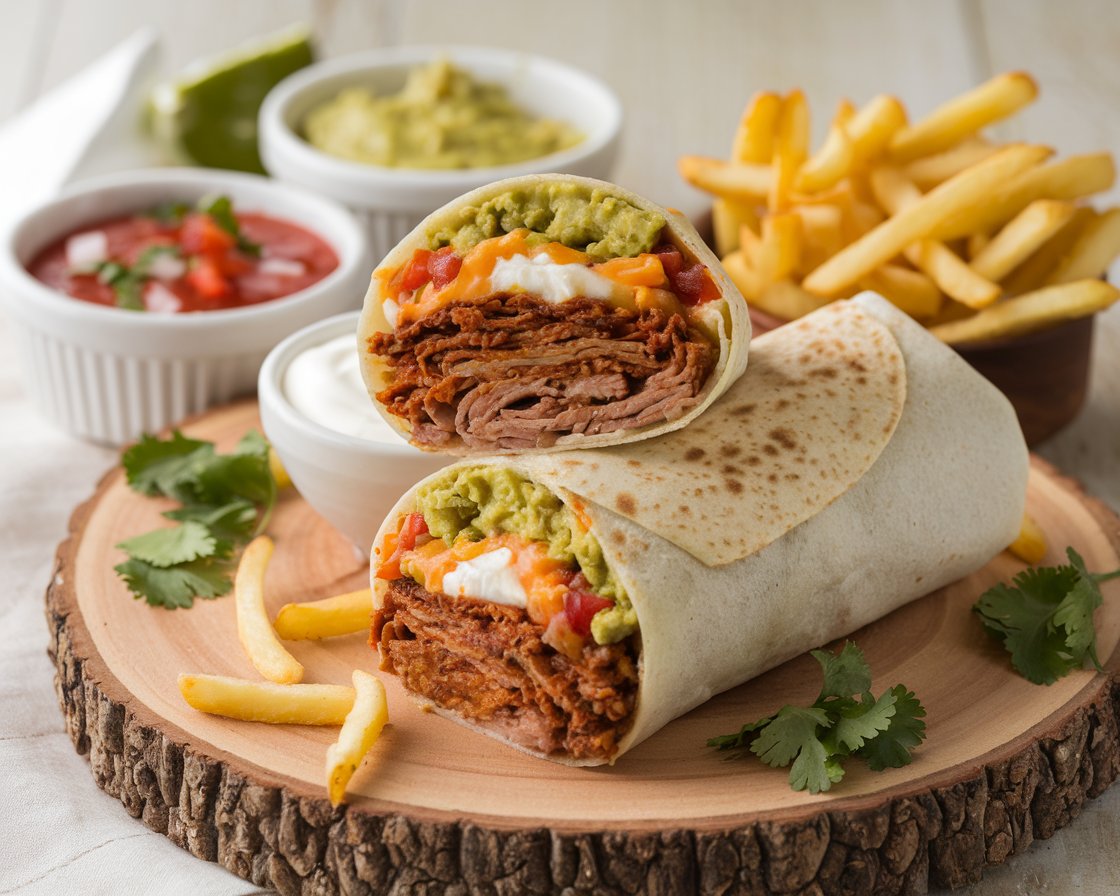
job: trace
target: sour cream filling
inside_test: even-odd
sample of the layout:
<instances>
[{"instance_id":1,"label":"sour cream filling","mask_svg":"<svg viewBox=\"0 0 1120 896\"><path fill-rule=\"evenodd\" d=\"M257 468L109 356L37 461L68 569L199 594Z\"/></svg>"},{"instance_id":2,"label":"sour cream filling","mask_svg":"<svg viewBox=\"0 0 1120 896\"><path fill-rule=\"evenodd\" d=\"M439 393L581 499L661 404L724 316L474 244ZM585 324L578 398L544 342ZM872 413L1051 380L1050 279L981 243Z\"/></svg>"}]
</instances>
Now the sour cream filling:
<instances>
[{"instance_id":1,"label":"sour cream filling","mask_svg":"<svg viewBox=\"0 0 1120 896\"><path fill-rule=\"evenodd\" d=\"M560 264L553 262L544 252L531 256L518 255L500 259L495 263L490 279L492 289L499 292L524 292L533 294L550 303L560 303L578 296L601 300L611 299L616 285L609 279L578 263Z\"/></svg>"},{"instance_id":2,"label":"sour cream filling","mask_svg":"<svg viewBox=\"0 0 1120 896\"><path fill-rule=\"evenodd\" d=\"M470 560L458 561L452 569L444 574L441 589L446 594L453 597L469 597L522 608L527 608L527 594L516 571L514 553L506 546L482 554Z\"/></svg>"}]
</instances>

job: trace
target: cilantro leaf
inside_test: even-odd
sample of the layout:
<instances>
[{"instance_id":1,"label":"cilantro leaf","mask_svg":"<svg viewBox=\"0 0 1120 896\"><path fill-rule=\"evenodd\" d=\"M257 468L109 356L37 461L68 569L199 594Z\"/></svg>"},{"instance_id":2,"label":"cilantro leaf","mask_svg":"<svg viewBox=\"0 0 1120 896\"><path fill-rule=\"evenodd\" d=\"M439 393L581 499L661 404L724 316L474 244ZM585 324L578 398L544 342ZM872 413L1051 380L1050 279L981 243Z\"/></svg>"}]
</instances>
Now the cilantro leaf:
<instances>
[{"instance_id":1,"label":"cilantro leaf","mask_svg":"<svg viewBox=\"0 0 1120 896\"><path fill-rule=\"evenodd\" d=\"M920 744L925 736L924 709L912 691L899 684L876 699L870 691L871 675L864 655L855 644L848 641L837 655L824 651L811 651L821 668L824 685L811 707L785 706L775 714L743 726L738 732L709 739L706 744L720 750L738 750L741 756L744 746L771 767L790 766L789 783L794 790L820 794L841 781L844 775L843 761L851 755L864 759L874 772L911 762L910 750Z\"/></svg>"},{"instance_id":2,"label":"cilantro leaf","mask_svg":"<svg viewBox=\"0 0 1120 896\"><path fill-rule=\"evenodd\" d=\"M1013 667L1035 684L1051 684L1071 671L1083 666L1086 658L1099 670L1093 614L1103 601L1099 584L1116 574L1093 574L1088 571L1083 560L1073 548L1066 548L1069 564L1025 569L1013 577L1011 585L1000 583L983 593L973 608L987 631L1001 642L1010 653Z\"/></svg>"},{"instance_id":3,"label":"cilantro leaf","mask_svg":"<svg viewBox=\"0 0 1120 896\"><path fill-rule=\"evenodd\" d=\"M150 606L162 606L170 609L191 607L195 598L211 599L228 593L232 588L232 565L230 561L211 558L200 559L166 568L161 568L134 557L114 567L136 599L144 599Z\"/></svg>"},{"instance_id":4,"label":"cilantro leaf","mask_svg":"<svg viewBox=\"0 0 1120 896\"><path fill-rule=\"evenodd\" d=\"M198 204L199 211L208 214L219 227L236 238L239 251L258 258L262 250L260 245L247 239L241 232L240 225L234 213L230 197L222 195L204 197Z\"/></svg>"},{"instance_id":5,"label":"cilantro leaf","mask_svg":"<svg viewBox=\"0 0 1120 896\"><path fill-rule=\"evenodd\" d=\"M886 729L860 747L855 755L865 760L873 771L905 766L913 760L910 751L924 740L926 727L923 719L927 713L917 697L903 685L898 684L888 693L894 697L894 712Z\"/></svg>"},{"instance_id":6,"label":"cilantro leaf","mask_svg":"<svg viewBox=\"0 0 1120 896\"><path fill-rule=\"evenodd\" d=\"M189 203L170 200L157 204L146 214L164 225L172 226L180 224L190 209Z\"/></svg>"},{"instance_id":7,"label":"cilantro leaf","mask_svg":"<svg viewBox=\"0 0 1120 896\"><path fill-rule=\"evenodd\" d=\"M212 453L214 448L210 443L185 437L176 429L169 439L162 440L157 437L145 434L123 453L122 462L128 484L133 490L149 496L171 496L177 482L182 478L192 456L197 452Z\"/></svg>"},{"instance_id":8,"label":"cilantro leaf","mask_svg":"<svg viewBox=\"0 0 1120 896\"><path fill-rule=\"evenodd\" d=\"M182 522L193 520L203 525L217 538L235 542L246 541L252 537L257 527L258 513L256 505L246 499L239 498L219 506L200 504L188 505L165 512L163 517Z\"/></svg>"},{"instance_id":9,"label":"cilantro leaf","mask_svg":"<svg viewBox=\"0 0 1120 896\"><path fill-rule=\"evenodd\" d=\"M145 307L142 296L142 288L144 279L142 275L118 262L112 261L106 261L98 264L95 268L99 281L111 287L114 292L117 306L123 309L143 311Z\"/></svg>"},{"instance_id":10,"label":"cilantro leaf","mask_svg":"<svg viewBox=\"0 0 1120 896\"><path fill-rule=\"evenodd\" d=\"M220 543L207 527L196 521L188 521L174 527L154 530L121 542L115 546L125 551L133 558L157 567L164 568L229 552L229 545Z\"/></svg>"}]
</instances>

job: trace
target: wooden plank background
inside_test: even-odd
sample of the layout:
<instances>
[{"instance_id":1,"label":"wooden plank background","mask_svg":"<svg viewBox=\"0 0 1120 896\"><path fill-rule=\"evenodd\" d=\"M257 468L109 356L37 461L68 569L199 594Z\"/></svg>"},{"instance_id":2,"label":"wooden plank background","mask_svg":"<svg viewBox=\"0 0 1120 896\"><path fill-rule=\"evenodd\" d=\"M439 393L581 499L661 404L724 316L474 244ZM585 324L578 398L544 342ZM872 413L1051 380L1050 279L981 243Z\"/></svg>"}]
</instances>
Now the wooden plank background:
<instances>
[{"instance_id":1,"label":"wooden plank background","mask_svg":"<svg viewBox=\"0 0 1120 896\"><path fill-rule=\"evenodd\" d=\"M293 22L312 24L322 57L404 43L471 44L515 47L565 60L596 74L619 91L626 108L626 132L615 180L637 191L691 213L701 211L707 199L679 181L674 162L683 153L725 154L742 104L755 89L804 87L810 99L818 131L841 96L860 102L879 92L894 92L906 102L913 117L996 72L1020 67L1033 73L1042 85L1041 101L999 130L1002 137L1048 142L1063 153L1120 148L1120 5L1113 0L993 0L906 4L889 0L803 0L799 2L570 0L559 7L494 0L188 0L0 0L0 121L91 62L143 24L162 33L165 71ZM1120 836L1120 787L1087 806L1076 823L966 892L994 896L1037 892L1099 894L1120 892L1120 867L1112 858ZM1100 317L1089 401L1077 422L1042 448L1041 453L1120 509L1120 306Z\"/></svg>"}]
</instances>

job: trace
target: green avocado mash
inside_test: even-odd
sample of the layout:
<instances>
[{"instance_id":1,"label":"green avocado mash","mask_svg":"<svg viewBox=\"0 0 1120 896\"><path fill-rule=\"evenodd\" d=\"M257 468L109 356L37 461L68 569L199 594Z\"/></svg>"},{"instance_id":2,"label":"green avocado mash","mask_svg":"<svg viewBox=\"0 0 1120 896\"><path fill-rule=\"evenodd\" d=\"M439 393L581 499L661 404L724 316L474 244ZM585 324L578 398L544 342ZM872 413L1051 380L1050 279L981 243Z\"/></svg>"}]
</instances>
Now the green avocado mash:
<instances>
[{"instance_id":1,"label":"green avocado mash","mask_svg":"<svg viewBox=\"0 0 1120 896\"><path fill-rule=\"evenodd\" d=\"M576 564L600 596L615 600L615 606L601 611L592 619L592 635L598 644L615 643L637 629L636 615L621 584L608 567L597 539L581 526L570 509L546 488L507 469L474 467L449 471L417 492L416 510L422 514L432 535L451 545L458 536L476 539L506 533L549 544L549 556L559 561Z\"/></svg>"},{"instance_id":2,"label":"green avocado mash","mask_svg":"<svg viewBox=\"0 0 1120 896\"><path fill-rule=\"evenodd\" d=\"M311 145L336 157L378 166L423 169L456 169L493 167L538 158L575 145L584 138L569 125L559 121L535 118L513 102L504 86L476 81L470 74L441 59L410 71L404 88L395 95L378 97L363 87L346 88L310 112L303 123L304 132Z\"/></svg>"},{"instance_id":3,"label":"green avocado mash","mask_svg":"<svg viewBox=\"0 0 1120 896\"><path fill-rule=\"evenodd\" d=\"M477 206L461 209L455 219L429 235L430 247L434 249L451 244L460 255L483 240L523 228L529 229L540 242L559 242L566 246L586 251L595 262L617 257L632 257L651 250L656 244L666 221L660 214L640 209L598 188L589 189L581 184L566 182L550 182L502 193Z\"/></svg>"}]
</instances>

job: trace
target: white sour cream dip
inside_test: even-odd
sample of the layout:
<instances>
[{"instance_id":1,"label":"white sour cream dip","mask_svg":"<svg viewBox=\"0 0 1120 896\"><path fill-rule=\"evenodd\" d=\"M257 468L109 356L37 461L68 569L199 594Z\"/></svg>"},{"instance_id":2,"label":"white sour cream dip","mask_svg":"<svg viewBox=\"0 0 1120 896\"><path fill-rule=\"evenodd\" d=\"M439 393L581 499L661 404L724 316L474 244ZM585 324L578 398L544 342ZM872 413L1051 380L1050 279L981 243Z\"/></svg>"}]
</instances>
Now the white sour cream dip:
<instances>
[{"instance_id":1,"label":"white sour cream dip","mask_svg":"<svg viewBox=\"0 0 1120 896\"><path fill-rule=\"evenodd\" d=\"M505 546L482 554L471 560L458 561L457 565L443 576L442 591L449 596L472 597L492 602L526 608L527 596L513 563L514 559L512 551Z\"/></svg>"},{"instance_id":2,"label":"white sour cream dip","mask_svg":"<svg viewBox=\"0 0 1120 896\"><path fill-rule=\"evenodd\" d=\"M610 299L614 292L614 283L581 263L558 264L550 260L546 254L540 253L531 257L516 255L506 259L499 259L494 266L490 279L492 288L496 291L516 292L521 291L531 293L550 303L560 303L577 296L603 300Z\"/></svg>"},{"instance_id":3,"label":"white sour cream dip","mask_svg":"<svg viewBox=\"0 0 1120 896\"><path fill-rule=\"evenodd\" d=\"M338 433L372 441L401 445L408 445L375 410L360 374L356 335L346 334L306 350L293 359L285 372L283 384L284 393L294 408L319 425Z\"/></svg>"}]
</instances>

